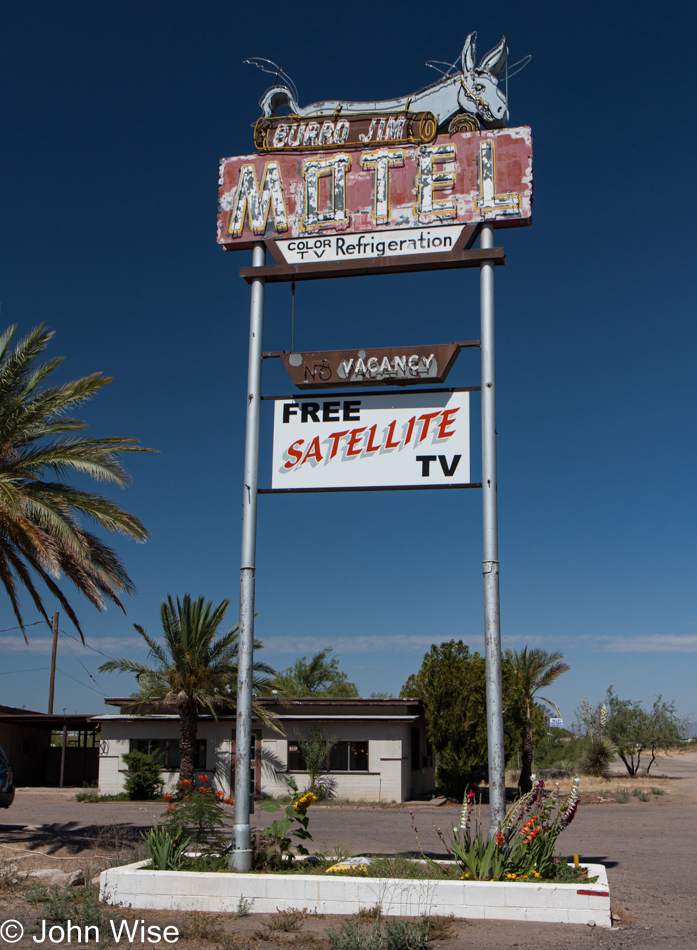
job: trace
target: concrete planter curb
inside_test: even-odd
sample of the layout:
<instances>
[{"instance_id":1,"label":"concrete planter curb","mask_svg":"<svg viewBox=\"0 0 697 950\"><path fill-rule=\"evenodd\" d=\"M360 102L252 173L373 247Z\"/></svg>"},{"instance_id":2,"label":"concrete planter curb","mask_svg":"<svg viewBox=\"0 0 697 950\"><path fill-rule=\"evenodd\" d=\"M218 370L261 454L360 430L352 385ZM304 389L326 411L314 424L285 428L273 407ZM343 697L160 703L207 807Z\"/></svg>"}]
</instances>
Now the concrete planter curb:
<instances>
[{"instance_id":1,"label":"concrete planter curb","mask_svg":"<svg viewBox=\"0 0 697 950\"><path fill-rule=\"evenodd\" d=\"M253 901L251 913L273 913L278 910L303 909L323 914L355 914L361 909L380 905L383 914L396 916L453 915L457 918L491 919L588 924L611 927L609 886L604 865L586 864L590 876L599 878L594 884L542 884L538 883L411 880L323 876L143 870L148 861L102 871L100 878L100 899L108 904L136 909L156 909L221 913L236 913L241 900Z\"/></svg>"}]
</instances>

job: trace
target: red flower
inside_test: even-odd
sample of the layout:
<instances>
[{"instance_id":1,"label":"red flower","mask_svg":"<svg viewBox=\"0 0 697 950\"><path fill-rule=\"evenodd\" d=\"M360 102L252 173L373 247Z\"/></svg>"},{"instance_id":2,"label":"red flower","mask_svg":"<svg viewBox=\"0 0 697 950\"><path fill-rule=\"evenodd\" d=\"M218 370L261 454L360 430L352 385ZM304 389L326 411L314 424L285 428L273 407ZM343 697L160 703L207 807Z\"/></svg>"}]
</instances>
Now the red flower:
<instances>
[{"instance_id":1,"label":"red flower","mask_svg":"<svg viewBox=\"0 0 697 950\"><path fill-rule=\"evenodd\" d=\"M191 785L191 781L187 779L181 779L179 784L183 786L187 786Z\"/></svg>"},{"instance_id":2,"label":"red flower","mask_svg":"<svg viewBox=\"0 0 697 950\"><path fill-rule=\"evenodd\" d=\"M172 801L173 797L171 794L164 794L163 797L164 802L168 802Z\"/></svg>"},{"instance_id":3,"label":"red flower","mask_svg":"<svg viewBox=\"0 0 697 950\"><path fill-rule=\"evenodd\" d=\"M206 782L208 781L208 777L204 774L200 774L198 777L199 782Z\"/></svg>"}]
</instances>

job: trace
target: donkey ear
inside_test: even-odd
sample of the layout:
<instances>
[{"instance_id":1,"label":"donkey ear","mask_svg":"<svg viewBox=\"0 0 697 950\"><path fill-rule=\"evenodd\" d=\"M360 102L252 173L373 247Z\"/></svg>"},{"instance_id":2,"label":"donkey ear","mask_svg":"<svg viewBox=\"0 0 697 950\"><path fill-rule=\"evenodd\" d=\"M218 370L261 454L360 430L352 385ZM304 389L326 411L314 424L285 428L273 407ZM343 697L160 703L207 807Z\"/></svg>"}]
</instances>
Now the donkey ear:
<instances>
[{"instance_id":1,"label":"donkey ear","mask_svg":"<svg viewBox=\"0 0 697 950\"><path fill-rule=\"evenodd\" d=\"M505 68L507 61L508 49L505 35L496 47L484 56L478 68L483 71L486 71L498 77Z\"/></svg>"},{"instance_id":2,"label":"donkey ear","mask_svg":"<svg viewBox=\"0 0 697 950\"><path fill-rule=\"evenodd\" d=\"M472 32L467 36L462 52L461 57L462 73L467 74L472 72L475 66L476 32Z\"/></svg>"}]
</instances>

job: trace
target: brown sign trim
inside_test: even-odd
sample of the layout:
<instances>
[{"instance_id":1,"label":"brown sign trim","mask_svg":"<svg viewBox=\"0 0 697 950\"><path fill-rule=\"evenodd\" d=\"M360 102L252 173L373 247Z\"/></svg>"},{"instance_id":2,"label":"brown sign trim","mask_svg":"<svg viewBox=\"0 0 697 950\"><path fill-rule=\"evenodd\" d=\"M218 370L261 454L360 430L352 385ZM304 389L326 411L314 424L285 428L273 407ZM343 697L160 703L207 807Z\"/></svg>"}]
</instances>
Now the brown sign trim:
<instances>
[{"instance_id":1,"label":"brown sign trim","mask_svg":"<svg viewBox=\"0 0 697 950\"><path fill-rule=\"evenodd\" d=\"M426 383L442 383L446 379L462 347L479 346L480 340L425 346L369 348L337 351L296 352L284 351L263 353L262 358L280 358L294 384L300 391L349 386L407 386ZM384 375L379 375L385 359L389 362ZM355 368L356 372L347 376L340 373L350 372Z\"/></svg>"},{"instance_id":2,"label":"brown sign trim","mask_svg":"<svg viewBox=\"0 0 697 950\"><path fill-rule=\"evenodd\" d=\"M396 147L430 143L436 138L438 122L432 112L369 113L354 115L323 117L293 115L274 117L262 117L254 124L254 145L261 154L317 151L352 150L380 147ZM273 132L285 126L289 132L281 145L274 145L272 138ZM399 135L387 135L390 131L394 132L394 123L398 123ZM307 143L308 131L312 132L311 141ZM340 139L336 142L336 135L340 133ZM327 124L332 129L324 129Z\"/></svg>"},{"instance_id":3,"label":"brown sign trim","mask_svg":"<svg viewBox=\"0 0 697 950\"><path fill-rule=\"evenodd\" d=\"M240 268L239 275L248 283L263 277L267 283L388 274L469 267L477 267L484 261L490 260L496 265L504 265L506 261L503 246L498 248L465 250L458 255L454 253L414 255L406 257L382 257L359 261L313 263Z\"/></svg>"}]
</instances>

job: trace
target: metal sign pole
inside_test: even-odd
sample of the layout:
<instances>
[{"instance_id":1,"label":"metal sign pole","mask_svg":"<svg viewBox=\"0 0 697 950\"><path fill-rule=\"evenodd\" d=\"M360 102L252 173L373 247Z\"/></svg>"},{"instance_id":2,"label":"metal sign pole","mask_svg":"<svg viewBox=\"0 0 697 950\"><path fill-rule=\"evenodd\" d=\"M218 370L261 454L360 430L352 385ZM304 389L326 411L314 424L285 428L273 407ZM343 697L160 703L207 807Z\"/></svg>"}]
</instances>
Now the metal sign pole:
<instances>
[{"instance_id":1,"label":"metal sign pole","mask_svg":"<svg viewBox=\"0 0 697 950\"><path fill-rule=\"evenodd\" d=\"M494 832L505 816L505 762L503 736L503 715L499 590L496 423L495 384L495 328L494 261L482 261L480 272L482 451L483 559L485 641L490 811L490 833ZM494 246L494 224L483 224L480 234L480 247L485 250Z\"/></svg>"},{"instance_id":2,"label":"metal sign pole","mask_svg":"<svg viewBox=\"0 0 697 950\"><path fill-rule=\"evenodd\" d=\"M260 413L263 322L265 283L264 278L256 278L251 285L250 325L243 504L239 623L234 806L234 819L229 867L237 871L249 871L252 864L250 813L250 747L252 735L252 678L254 631L255 573ZM266 252L263 244L256 244L253 249L253 267L263 268L265 262Z\"/></svg>"}]
</instances>

